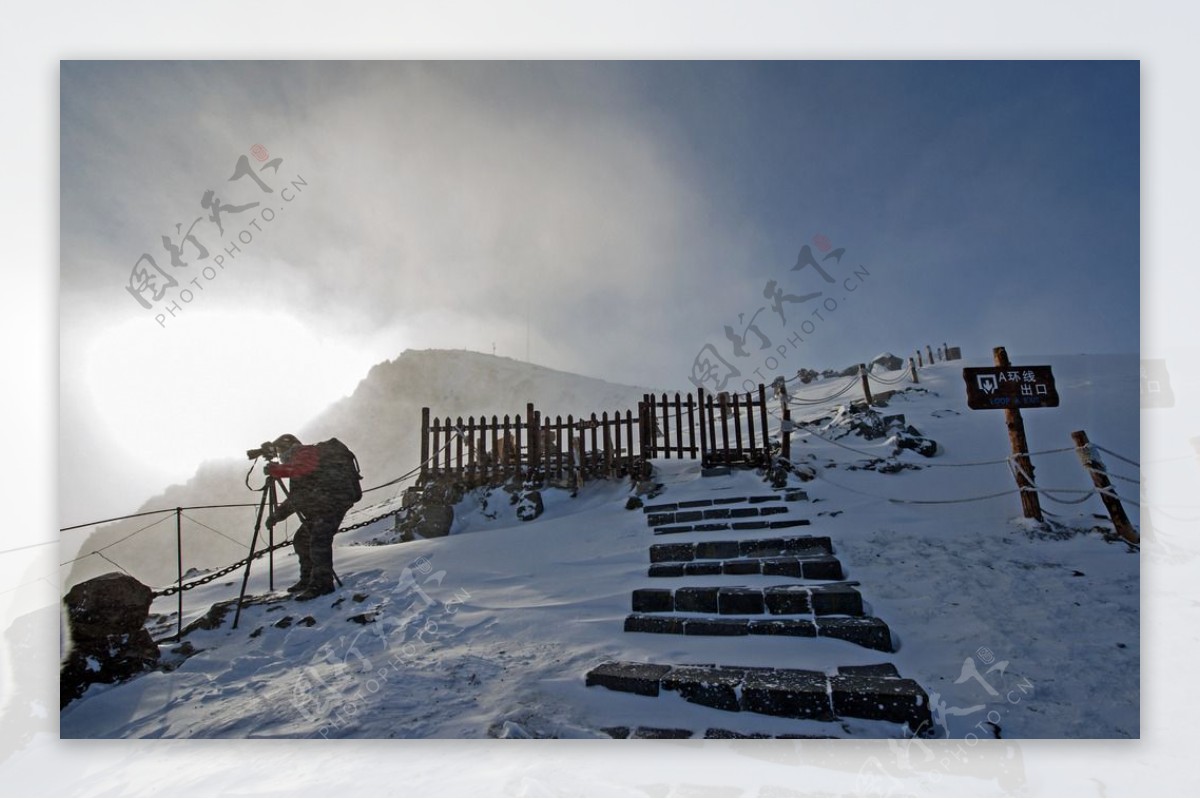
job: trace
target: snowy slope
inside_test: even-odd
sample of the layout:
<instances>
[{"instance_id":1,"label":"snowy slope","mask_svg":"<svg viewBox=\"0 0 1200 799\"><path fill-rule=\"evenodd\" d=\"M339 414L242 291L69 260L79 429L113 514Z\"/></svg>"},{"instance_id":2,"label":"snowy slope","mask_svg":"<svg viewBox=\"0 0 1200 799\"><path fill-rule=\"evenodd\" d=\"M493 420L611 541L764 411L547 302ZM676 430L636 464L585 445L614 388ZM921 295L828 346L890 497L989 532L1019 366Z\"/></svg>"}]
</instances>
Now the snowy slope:
<instances>
[{"instance_id":1,"label":"snowy slope","mask_svg":"<svg viewBox=\"0 0 1200 799\"><path fill-rule=\"evenodd\" d=\"M940 734L955 739L998 732L1004 737L1137 737L1139 733L1139 555L1090 531L1102 509L1096 497L1080 505L1044 505L1059 515L1054 533L1039 532L1021 519L1016 495L954 504L911 504L993 495L1016 487L1004 464L962 465L1004 459L1008 446L1002 413L966 410L959 362L923 369L920 390L894 397L885 413L899 413L942 447L932 460L905 450L898 460L924 468L889 474L855 467L890 449L886 441L849 437L828 442L838 431L823 425L793 434L793 458L815 469L816 479L801 483L811 502L792 504L789 515L811 520L802 534L826 535L875 616L889 623L900 650L888 655L836 640L770 637L710 638L621 632L633 589L649 586L647 549L656 541L641 510L625 510L629 483L590 482L577 496L546 490L546 513L534 522L520 523L502 493L467 495L449 538L377 547L357 546L380 531L372 528L339 537L335 560L346 586L333 596L304 604L279 597L245 607L237 631L229 614L217 628L189 634L190 657L164 644L164 659L178 668L145 674L118 686L95 686L60 715L63 737L602 737L601 727L632 725L866 737L900 735L896 726L878 722L817 723L717 711L670 697L651 699L584 687L584 673L606 660L827 669L890 661L942 703ZM1070 446L1069 431L1086 428L1093 441L1137 460L1137 356L1014 357L1014 363L1051 363L1058 377L1062 408L1024 413L1033 451ZM659 502L761 493L770 489L752 470L705 478L691 461L656 461ZM1033 456L1040 486L1083 491L1090 486L1072 452ZM237 594L233 576L187 594L185 622ZM840 381L816 382L794 396L794 419L833 417L837 405L801 405ZM276 586L292 582L296 565L290 554L277 561ZM268 598L266 567L259 562L250 593ZM154 606L171 628L174 601L166 598ZM675 578L669 585L712 584L713 578ZM1111 471L1137 478L1136 467L1113 463ZM735 584L767 584L773 577L738 577ZM982 680L963 670L974 661Z\"/></svg>"}]
</instances>

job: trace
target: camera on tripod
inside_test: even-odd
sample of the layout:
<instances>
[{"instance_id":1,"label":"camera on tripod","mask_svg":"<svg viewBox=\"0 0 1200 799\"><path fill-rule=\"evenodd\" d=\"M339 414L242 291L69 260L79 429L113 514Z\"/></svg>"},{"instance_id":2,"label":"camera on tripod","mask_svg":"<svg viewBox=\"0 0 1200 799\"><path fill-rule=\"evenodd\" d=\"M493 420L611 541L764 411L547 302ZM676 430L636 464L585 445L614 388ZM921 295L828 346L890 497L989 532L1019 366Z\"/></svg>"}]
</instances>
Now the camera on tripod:
<instances>
[{"instance_id":1,"label":"camera on tripod","mask_svg":"<svg viewBox=\"0 0 1200 799\"><path fill-rule=\"evenodd\" d=\"M278 459L280 452L275 442L268 441L262 443L259 448L247 450L246 453L248 459L253 461L261 457L270 460Z\"/></svg>"}]
</instances>

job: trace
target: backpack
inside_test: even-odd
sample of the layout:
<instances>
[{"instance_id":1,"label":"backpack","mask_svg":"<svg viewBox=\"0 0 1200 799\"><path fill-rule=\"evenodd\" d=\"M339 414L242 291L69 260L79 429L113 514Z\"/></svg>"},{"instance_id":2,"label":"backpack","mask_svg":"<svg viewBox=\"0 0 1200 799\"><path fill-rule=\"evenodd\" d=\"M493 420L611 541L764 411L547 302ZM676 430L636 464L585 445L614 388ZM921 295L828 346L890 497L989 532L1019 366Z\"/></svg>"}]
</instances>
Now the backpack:
<instances>
[{"instance_id":1,"label":"backpack","mask_svg":"<svg viewBox=\"0 0 1200 799\"><path fill-rule=\"evenodd\" d=\"M346 445L335 437L315 445L318 451L318 468L322 489L328 500L349 506L359 501L363 495L361 487L362 474L355 455Z\"/></svg>"}]
</instances>

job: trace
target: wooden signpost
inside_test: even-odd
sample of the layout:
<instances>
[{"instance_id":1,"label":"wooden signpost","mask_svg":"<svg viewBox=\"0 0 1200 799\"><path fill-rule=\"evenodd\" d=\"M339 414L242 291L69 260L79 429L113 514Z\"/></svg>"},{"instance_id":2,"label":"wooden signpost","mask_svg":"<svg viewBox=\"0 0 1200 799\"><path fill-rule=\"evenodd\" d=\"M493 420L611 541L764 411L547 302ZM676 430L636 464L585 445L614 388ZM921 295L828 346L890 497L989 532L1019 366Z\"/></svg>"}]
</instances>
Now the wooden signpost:
<instances>
[{"instance_id":1,"label":"wooden signpost","mask_svg":"<svg viewBox=\"0 0 1200 799\"><path fill-rule=\"evenodd\" d=\"M998 347L993 350L994 366L990 368L968 367L962 370L967 389L968 407L975 409L999 409L1004 411L1015 463L1014 475L1019 489L1024 517L1042 521L1043 516L1034 482L1034 469L1031 461L1020 408L1058 407L1059 401L1050 366L1011 366L1005 347Z\"/></svg>"}]
</instances>

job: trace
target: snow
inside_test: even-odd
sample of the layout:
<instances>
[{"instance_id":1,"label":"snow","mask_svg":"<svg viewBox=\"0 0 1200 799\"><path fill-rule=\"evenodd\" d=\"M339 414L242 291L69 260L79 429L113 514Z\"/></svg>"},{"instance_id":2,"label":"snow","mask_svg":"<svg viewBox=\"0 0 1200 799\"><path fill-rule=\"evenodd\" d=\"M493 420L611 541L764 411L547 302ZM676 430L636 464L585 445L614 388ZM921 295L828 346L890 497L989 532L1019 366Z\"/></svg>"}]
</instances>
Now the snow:
<instances>
[{"instance_id":1,"label":"snow","mask_svg":"<svg viewBox=\"0 0 1200 799\"><path fill-rule=\"evenodd\" d=\"M996 494L1016 489L1006 465L954 466L1003 459L1009 454L1003 413L967 410L958 362L924 368L919 390L895 396L883 415L898 413L941 447L933 459L904 449L894 460L922 468L890 473L846 468L892 452L887 438L868 441L853 435L831 443L798 427L792 432L793 459L816 470L816 480L790 483L807 491L811 501L791 503L789 516L813 522L788 533L830 536L848 579L857 582L869 612L889 624L900 651L884 654L838 640L757 636L730 638L623 633L632 589L651 586L800 584L799 579L756 576L648 579L648 547L656 542L641 510L626 510L629 481L591 481L574 497L564 490L543 489L544 515L522 523L503 490L470 492L458 506L450 537L382 546L359 545L385 532L387 520L338 538L334 563L346 584L334 594L305 604L268 591L265 561L256 562L248 594L270 599L245 606L237 630L231 629L232 611L218 629L190 633L191 657L162 645L173 670L146 673L120 685L95 686L61 713L61 735L73 738L360 738L605 737L602 727L641 725L702 730L713 726L745 733L900 737L897 725L850 720L830 724L724 712L688 703L673 694L650 698L585 687L584 673L605 660L808 668L830 673L839 666L890 662L929 691L945 739L971 740L968 736L1015 738L1135 738L1139 736L1139 553L1090 529L1108 526L1098 497L1079 505L1043 504L1057 515L1050 529L1025 522L1016 495L954 504L911 504ZM1093 441L1132 458L1138 453L1136 356L1012 356L1013 362L1050 363L1057 377L1063 407L1023 413L1033 451L1070 447L1069 431L1085 428ZM659 460L654 467L663 492L650 503L772 493L763 476L745 469L724 477L702 477L695 461ZM1091 486L1073 451L1032 456L1039 486L1085 492ZM213 603L236 597L240 572L186 594L185 624L205 614ZM838 413L837 404L792 406L797 423ZM295 559L276 555L276 588L295 580ZM820 397L829 384L795 387L793 401ZM153 612L172 614L172 597L158 600ZM1112 469L1137 478L1135 466ZM1126 505L1136 525L1138 507Z\"/></svg>"}]
</instances>

